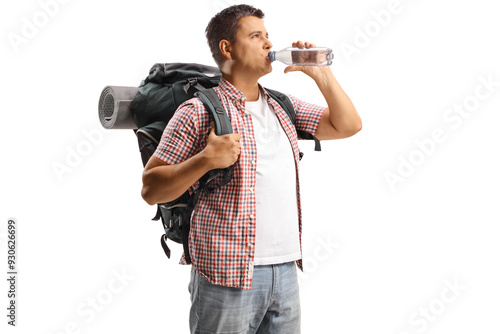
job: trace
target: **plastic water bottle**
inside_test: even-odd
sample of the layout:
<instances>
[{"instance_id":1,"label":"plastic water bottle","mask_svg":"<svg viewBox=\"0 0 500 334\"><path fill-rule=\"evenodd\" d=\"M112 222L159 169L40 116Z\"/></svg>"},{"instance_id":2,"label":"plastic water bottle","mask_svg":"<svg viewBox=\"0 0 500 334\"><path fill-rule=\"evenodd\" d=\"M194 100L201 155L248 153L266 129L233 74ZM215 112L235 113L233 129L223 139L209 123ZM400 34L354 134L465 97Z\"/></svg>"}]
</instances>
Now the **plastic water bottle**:
<instances>
[{"instance_id":1,"label":"plastic water bottle","mask_svg":"<svg viewBox=\"0 0 500 334\"><path fill-rule=\"evenodd\" d=\"M270 51L267 58L272 62L277 60L282 62L287 65L306 66L330 66L333 61L333 53L330 48L322 47L298 48L300 47L289 47L279 51Z\"/></svg>"}]
</instances>

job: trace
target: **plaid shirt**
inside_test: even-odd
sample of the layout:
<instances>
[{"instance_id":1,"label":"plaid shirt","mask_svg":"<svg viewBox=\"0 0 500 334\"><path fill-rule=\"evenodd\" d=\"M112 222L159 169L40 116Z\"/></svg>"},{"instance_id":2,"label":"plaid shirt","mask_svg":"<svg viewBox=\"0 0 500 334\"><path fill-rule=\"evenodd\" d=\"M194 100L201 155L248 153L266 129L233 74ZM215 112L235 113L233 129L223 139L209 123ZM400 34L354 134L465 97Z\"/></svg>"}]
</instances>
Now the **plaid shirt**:
<instances>
[{"instance_id":1,"label":"plaid shirt","mask_svg":"<svg viewBox=\"0 0 500 334\"><path fill-rule=\"evenodd\" d=\"M255 192L257 155L251 116L245 110L245 96L229 82L222 78L219 85L215 89L231 121L233 131L242 135L240 142L242 147L239 159L234 166L232 179L227 185L217 189L207 195L202 192L192 216L189 244L192 263L204 277L214 284L247 289L251 288L254 252L255 248L256 206ZM187 101L180 106L166 127L154 156L169 164L178 164L205 149L211 127L209 114L198 97ZM291 144L296 164L298 212L299 216L299 236L302 229L298 166L299 162L299 150L296 131L285 111L266 93L265 97L277 116ZM306 103L290 96L297 116L296 121L296 128L315 135L324 107ZM302 260L298 260L297 265L302 271ZM180 264L186 264L183 256ZM195 183L190 190L195 189Z\"/></svg>"}]
</instances>

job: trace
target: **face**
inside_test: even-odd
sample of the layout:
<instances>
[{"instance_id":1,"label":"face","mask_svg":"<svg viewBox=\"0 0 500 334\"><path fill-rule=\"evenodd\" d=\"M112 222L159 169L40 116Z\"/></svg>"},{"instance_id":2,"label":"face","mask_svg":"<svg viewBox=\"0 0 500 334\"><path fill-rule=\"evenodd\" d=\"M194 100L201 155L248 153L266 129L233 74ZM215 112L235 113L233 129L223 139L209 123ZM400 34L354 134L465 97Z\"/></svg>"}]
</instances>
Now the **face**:
<instances>
[{"instance_id":1,"label":"face","mask_svg":"<svg viewBox=\"0 0 500 334\"><path fill-rule=\"evenodd\" d=\"M262 76L271 72L272 70L271 62L266 58L273 45L269 40L267 31L262 20L254 16L247 16L239 19L239 28L236 34L236 41L231 48L231 56L233 61L233 70L237 70L248 75Z\"/></svg>"}]
</instances>

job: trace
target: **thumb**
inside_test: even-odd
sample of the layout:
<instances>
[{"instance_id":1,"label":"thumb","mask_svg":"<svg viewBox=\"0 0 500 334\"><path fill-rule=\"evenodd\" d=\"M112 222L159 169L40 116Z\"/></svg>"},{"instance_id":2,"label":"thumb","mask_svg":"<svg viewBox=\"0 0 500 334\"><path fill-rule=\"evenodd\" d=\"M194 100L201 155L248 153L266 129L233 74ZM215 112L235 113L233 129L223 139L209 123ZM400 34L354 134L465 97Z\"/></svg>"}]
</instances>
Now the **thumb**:
<instances>
[{"instance_id":1,"label":"thumb","mask_svg":"<svg viewBox=\"0 0 500 334\"><path fill-rule=\"evenodd\" d=\"M299 66L287 66L284 70L284 72L285 74L291 72L296 71L300 71L301 69L301 67Z\"/></svg>"},{"instance_id":2,"label":"thumb","mask_svg":"<svg viewBox=\"0 0 500 334\"><path fill-rule=\"evenodd\" d=\"M211 123L211 127L210 132L208 138L209 141L215 137L216 137L215 130L215 125L213 121Z\"/></svg>"}]
</instances>

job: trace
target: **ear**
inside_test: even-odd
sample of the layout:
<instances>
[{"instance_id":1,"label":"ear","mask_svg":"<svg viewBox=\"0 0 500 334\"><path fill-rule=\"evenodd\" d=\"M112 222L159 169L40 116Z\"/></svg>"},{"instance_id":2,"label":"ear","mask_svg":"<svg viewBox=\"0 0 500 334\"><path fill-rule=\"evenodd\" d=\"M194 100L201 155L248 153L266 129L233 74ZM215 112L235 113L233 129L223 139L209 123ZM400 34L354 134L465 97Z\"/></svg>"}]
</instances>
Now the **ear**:
<instances>
[{"instance_id":1,"label":"ear","mask_svg":"<svg viewBox=\"0 0 500 334\"><path fill-rule=\"evenodd\" d=\"M219 46L222 56L226 59L232 59L231 50L232 52L232 47L231 43L227 40L222 40L219 42Z\"/></svg>"}]
</instances>

